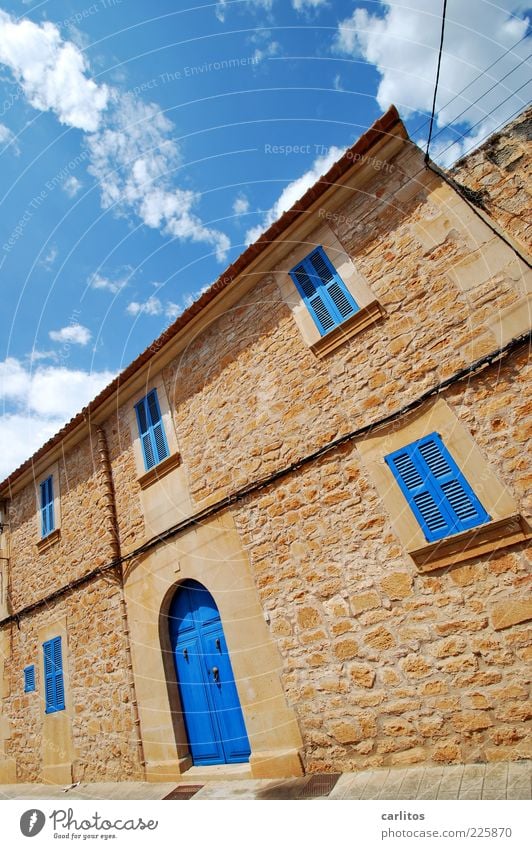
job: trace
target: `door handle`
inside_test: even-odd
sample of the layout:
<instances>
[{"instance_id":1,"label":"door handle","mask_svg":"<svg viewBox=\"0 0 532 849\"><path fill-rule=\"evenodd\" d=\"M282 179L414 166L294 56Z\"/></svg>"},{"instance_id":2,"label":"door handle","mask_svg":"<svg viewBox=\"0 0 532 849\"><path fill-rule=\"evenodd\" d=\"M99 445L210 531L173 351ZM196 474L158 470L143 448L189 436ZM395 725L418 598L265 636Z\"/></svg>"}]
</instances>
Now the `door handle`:
<instances>
[{"instance_id":1,"label":"door handle","mask_svg":"<svg viewBox=\"0 0 532 849\"><path fill-rule=\"evenodd\" d=\"M219 681L219 671L218 667L214 666L212 669L213 678L215 683L218 683Z\"/></svg>"}]
</instances>

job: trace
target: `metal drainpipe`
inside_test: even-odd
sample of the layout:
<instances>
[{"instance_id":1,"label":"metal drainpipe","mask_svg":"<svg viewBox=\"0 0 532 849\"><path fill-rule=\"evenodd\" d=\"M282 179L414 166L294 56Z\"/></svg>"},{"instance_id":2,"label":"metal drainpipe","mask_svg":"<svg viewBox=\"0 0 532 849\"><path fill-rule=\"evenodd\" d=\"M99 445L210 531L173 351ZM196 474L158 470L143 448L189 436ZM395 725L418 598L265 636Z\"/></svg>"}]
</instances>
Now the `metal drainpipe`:
<instances>
[{"instance_id":1,"label":"metal drainpipe","mask_svg":"<svg viewBox=\"0 0 532 849\"><path fill-rule=\"evenodd\" d=\"M97 446L101 469L103 474L104 502L104 512L106 516L112 554L113 559L119 561L121 554L117 515L111 463L109 457L108 444L104 429L99 425L92 425L96 431L97 439ZM122 623L125 640L127 664L134 716L134 722L136 729L138 750L140 763L145 773L146 763L140 725L140 718L134 678L130 645L130 635L124 585L123 570L117 563L120 575L120 606Z\"/></svg>"}]
</instances>

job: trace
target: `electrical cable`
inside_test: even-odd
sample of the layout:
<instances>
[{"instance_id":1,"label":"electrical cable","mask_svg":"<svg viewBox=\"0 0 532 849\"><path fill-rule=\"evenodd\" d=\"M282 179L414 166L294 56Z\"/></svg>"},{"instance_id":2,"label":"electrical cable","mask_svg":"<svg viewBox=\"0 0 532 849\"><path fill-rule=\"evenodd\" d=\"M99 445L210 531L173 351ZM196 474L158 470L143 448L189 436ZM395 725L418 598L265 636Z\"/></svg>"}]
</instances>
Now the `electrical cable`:
<instances>
[{"instance_id":1,"label":"electrical cable","mask_svg":"<svg viewBox=\"0 0 532 849\"><path fill-rule=\"evenodd\" d=\"M443 0L442 20L441 35L438 56L436 78L435 83L434 94L429 129L426 152L425 155L425 161L428 161L429 157L429 151L432 134L435 112L437 94L439 78L441 66L444 38L447 0Z\"/></svg>"},{"instance_id":2,"label":"electrical cable","mask_svg":"<svg viewBox=\"0 0 532 849\"><path fill-rule=\"evenodd\" d=\"M488 66L483 70L470 82L458 92L446 103L439 109L440 113L450 105L472 85L483 76L503 58L529 36L527 31L523 36ZM412 131L412 136L418 132L429 123L429 119L427 117L416 129ZM475 100L468 108L478 101ZM450 126L450 123L445 126Z\"/></svg>"},{"instance_id":3,"label":"electrical cable","mask_svg":"<svg viewBox=\"0 0 532 849\"><path fill-rule=\"evenodd\" d=\"M521 65L532 57L532 53L511 69L511 70L476 99L473 104L469 104L461 113L454 118L452 124L457 123L460 117L461 117L488 94L505 80L509 76L515 72ZM452 125L448 124L439 130L433 137L434 140ZM497 109L512 96L516 94L520 89L515 90L503 102L496 107ZM480 123L486 119L485 116L477 123ZM465 132L469 133L472 128L470 128ZM520 87L523 88L529 81ZM463 133L459 138L463 137Z\"/></svg>"},{"instance_id":4,"label":"electrical cable","mask_svg":"<svg viewBox=\"0 0 532 849\"><path fill-rule=\"evenodd\" d=\"M440 156L463 138L470 134L474 128L486 121L486 116L484 116L471 126L463 133L462 133L456 138L451 141L448 146L443 149L439 154ZM513 97L523 88L532 82L532 78L530 78L522 84L519 88L514 91L498 104L496 108L498 110L505 103ZM436 134L435 138L443 132L443 129ZM493 135L493 130L490 130L489 135ZM494 110L488 114L493 114ZM504 119L506 124L508 119Z\"/></svg>"},{"instance_id":5,"label":"electrical cable","mask_svg":"<svg viewBox=\"0 0 532 849\"><path fill-rule=\"evenodd\" d=\"M417 408L431 398L464 379L469 378L490 366L495 362L506 358L531 340L531 333L527 332L510 340L506 345L480 358L424 392L417 398L393 412L376 421L345 434L327 443L317 450L223 498L152 538L128 554L117 558L102 566L94 569L41 599L0 620L0 626L13 622L19 622L20 617L48 604L63 595L89 582L94 578L114 569L121 576L121 565L137 558L147 553L152 549L192 527L221 512L301 468L308 465L340 447L368 435L378 428L387 425Z\"/></svg>"}]
</instances>

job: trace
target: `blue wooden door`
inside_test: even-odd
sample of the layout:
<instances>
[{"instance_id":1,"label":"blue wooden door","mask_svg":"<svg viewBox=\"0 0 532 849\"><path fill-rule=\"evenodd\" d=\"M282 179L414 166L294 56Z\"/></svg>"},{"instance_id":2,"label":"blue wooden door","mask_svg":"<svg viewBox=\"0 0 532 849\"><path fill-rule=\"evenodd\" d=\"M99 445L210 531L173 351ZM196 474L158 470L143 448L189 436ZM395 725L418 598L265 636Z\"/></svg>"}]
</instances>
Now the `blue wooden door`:
<instances>
[{"instance_id":1,"label":"blue wooden door","mask_svg":"<svg viewBox=\"0 0 532 849\"><path fill-rule=\"evenodd\" d=\"M249 758L250 748L222 625L216 604L210 593L198 582L190 580L181 585L174 598L170 610L170 636L173 652L184 720L193 762L199 765L246 762Z\"/></svg>"}]
</instances>

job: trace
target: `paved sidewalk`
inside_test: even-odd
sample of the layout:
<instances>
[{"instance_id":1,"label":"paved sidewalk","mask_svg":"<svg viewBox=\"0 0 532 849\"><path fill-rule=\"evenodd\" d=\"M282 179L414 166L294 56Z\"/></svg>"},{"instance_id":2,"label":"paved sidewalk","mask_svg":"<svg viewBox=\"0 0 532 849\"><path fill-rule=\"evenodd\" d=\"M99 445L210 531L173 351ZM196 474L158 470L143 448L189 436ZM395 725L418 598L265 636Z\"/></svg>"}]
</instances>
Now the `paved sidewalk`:
<instances>
[{"instance_id":1,"label":"paved sidewalk","mask_svg":"<svg viewBox=\"0 0 532 849\"><path fill-rule=\"evenodd\" d=\"M314 798L337 800L393 799L402 800L456 799L460 800L531 799L532 760L506 763L457 765L436 767L415 767L367 770L363 772L342 774L328 795L309 794ZM120 800L161 800L177 788L204 785L192 796L193 800L222 799L294 799L309 798L308 790L312 775L298 779L268 780L241 779L225 780L213 776L202 778L201 770L194 769L194 776L183 775L173 782L161 783L133 782L81 784L65 791L62 787L35 784L19 785L0 785L0 799L45 799L65 801L95 799Z\"/></svg>"},{"instance_id":2,"label":"paved sidewalk","mask_svg":"<svg viewBox=\"0 0 532 849\"><path fill-rule=\"evenodd\" d=\"M464 800L531 799L532 761L508 763L454 765L450 766L371 770L357 774L343 774L328 798L333 799L408 799L412 800L457 799Z\"/></svg>"}]
</instances>

